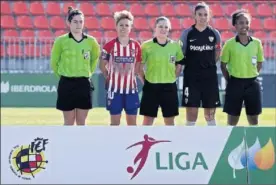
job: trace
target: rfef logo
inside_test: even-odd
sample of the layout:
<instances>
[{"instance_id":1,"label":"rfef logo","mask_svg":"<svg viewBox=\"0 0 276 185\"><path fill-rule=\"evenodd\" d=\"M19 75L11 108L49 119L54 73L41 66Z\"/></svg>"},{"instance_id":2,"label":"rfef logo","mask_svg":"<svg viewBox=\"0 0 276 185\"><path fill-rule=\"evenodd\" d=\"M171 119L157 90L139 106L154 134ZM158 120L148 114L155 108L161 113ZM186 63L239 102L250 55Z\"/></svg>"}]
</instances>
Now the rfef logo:
<instances>
[{"instance_id":1,"label":"rfef logo","mask_svg":"<svg viewBox=\"0 0 276 185\"><path fill-rule=\"evenodd\" d=\"M145 164L149 154L149 152L152 146L159 143L166 142L170 142L172 141L164 140L160 140L158 141L151 137L150 138L147 134L145 135L144 136L144 141L141 141L134 144L128 147L127 149L131 148L135 146L142 145L142 149L141 150L136 156L134 160L134 165L139 161L140 161L138 166L134 172L134 168L131 166L127 167L127 172L129 173L133 173L132 177L130 178L132 179L136 176L137 176L140 171L141 171Z\"/></svg>"},{"instance_id":2,"label":"rfef logo","mask_svg":"<svg viewBox=\"0 0 276 185\"><path fill-rule=\"evenodd\" d=\"M30 180L35 177L35 175L41 171L43 169L45 169L45 167L48 162L45 157L44 152L46 149L46 144L48 144L48 139L38 138L36 138L31 144L27 145L15 146L11 152L10 153L9 158L10 168L12 171L16 176L25 180Z\"/></svg>"},{"instance_id":3,"label":"rfef logo","mask_svg":"<svg viewBox=\"0 0 276 185\"><path fill-rule=\"evenodd\" d=\"M264 170L268 170L272 168L275 163L275 149L271 137L268 141L265 145L265 146L261 147L258 137L257 137L254 144L250 147L248 147L246 143L244 137L241 143L236 148L231 151L228 157L228 161L229 165L233 168L233 177L236 178L235 171L236 170L240 170L246 168L249 170L257 170L255 169Z\"/></svg>"}]
</instances>

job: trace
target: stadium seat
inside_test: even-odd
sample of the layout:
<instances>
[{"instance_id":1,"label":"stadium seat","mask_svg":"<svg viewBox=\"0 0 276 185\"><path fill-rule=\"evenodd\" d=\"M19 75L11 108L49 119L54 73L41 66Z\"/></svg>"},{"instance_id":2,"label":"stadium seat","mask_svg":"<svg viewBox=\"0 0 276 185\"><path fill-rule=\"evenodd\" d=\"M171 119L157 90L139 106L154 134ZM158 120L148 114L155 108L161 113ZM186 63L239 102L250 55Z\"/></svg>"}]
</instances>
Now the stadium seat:
<instances>
[{"instance_id":1,"label":"stadium seat","mask_svg":"<svg viewBox=\"0 0 276 185\"><path fill-rule=\"evenodd\" d=\"M186 18L182 20L182 25L184 29L188 28L194 24L195 24L195 20L194 19L189 17L190 18Z\"/></svg>"},{"instance_id":2,"label":"stadium seat","mask_svg":"<svg viewBox=\"0 0 276 185\"><path fill-rule=\"evenodd\" d=\"M64 19L59 16L54 16L48 19L50 19L50 26L55 29L64 29L66 28L65 21Z\"/></svg>"},{"instance_id":3,"label":"stadium seat","mask_svg":"<svg viewBox=\"0 0 276 185\"><path fill-rule=\"evenodd\" d=\"M42 2L38 1L34 2L31 2L30 5L30 13L33 15L44 15L45 12Z\"/></svg>"},{"instance_id":4,"label":"stadium seat","mask_svg":"<svg viewBox=\"0 0 276 185\"><path fill-rule=\"evenodd\" d=\"M10 2L6 1L1 1L1 17L4 13L4 15L7 14L11 14L12 12L10 6Z\"/></svg>"},{"instance_id":5,"label":"stadium seat","mask_svg":"<svg viewBox=\"0 0 276 185\"><path fill-rule=\"evenodd\" d=\"M238 9L239 9L238 5L236 3L232 3L230 4L226 4L225 7L225 12L227 16L231 16L233 12L237 10Z\"/></svg>"},{"instance_id":6,"label":"stadium seat","mask_svg":"<svg viewBox=\"0 0 276 185\"><path fill-rule=\"evenodd\" d=\"M255 6L252 4L243 4L242 7L243 9L247 9L251 15L251 16L255 17L253 16L257 16L257 12Z\"/></svg>"},{"instance_id":7,"label":"stadium seat","mask_svg":"<svg viewBox=\"0 0 276 185\"><path fill-rule=\"evenodd\" d=\"M23 56L23 54L22 47L20 45L16 44L9 44L6 51L7 51L7 56L12 57L19 57Z\"/></svg>"},{"instance_id":8,"label":"stadium seat","mask_svg":"<svg viewBox=\"0 0 276 185\"><path fill-rule=\"evenodd\" d=\"M52 45L53 44L46 44L42 45L42 46L40 51L42 56L49 57L51 55Z\"/></svg>"},{"instance_id":9,"label":"stadium seat","mask_svg":"<svg viewBox=\"0 0 276 185\"><path fill-rule=\"evenodd\" d=\"M68 7L71 6L74 8L77 8L76 3L72 2L69 2L65 1L63 5L63 14L66 15L68 14Z\"/></svg>"},{"instance_id":10,"label":"stadium seat","mask_svg":"<svg viewBox=\"0 0 276 185\"><path fill-rule=\"evenodd\" d=\"M230 23L228 19L226 18L221 17L219 18L215 18L213 19L213 23L215 28L221 30L229 30L230 26Z\"/></svg>"},{"instance_id":11,"label":"stadium seat","mask_svg":"<svg viewBox=\"0 0 276 185\"><path fill-rule=\"evenodd\" d=\"M276 39L276 31L271 31L269 34L269 38L271 38Z\"/></svg>"},{"instance_id":12,"label":"stadium seat","mask_svg":"<svg viewBox=\"0 0 276 185\"><path fill-rule=\"evenodd\" d=\"M130 33L129 37L136 40L137 38L137 34L133 29Z\"/></svg>"},{"instance_id":13,"label":"stadium seat","mask_svg":"<svg viewBox=\"0 0 276 185\"><path fill-rule=\"evenodd\" d=\"M258 15L263 16L271 16L273 15L271 6L268 4L266 4L262 3L264 4L259 4L257 7L257 11Z\"/></svg>"},{"instance_id":14,"label":"stadium seat","mask_svg":"<svg viewBox=\"0 0 276 185\"><path fill-rule=\"evenodd\" d=\"M84 14L86 16L93 16L95 15L95 11L92 3L84 2L85 1L80 1L80 9Z\"/></svg>"},{"instance_id":15,"label":"stadium seat","mask_svg":"<svg viewBox=\"0 0 276 185\"><path fill-rule=\"evenodd\" d=\"M182 31L172 31L171 33L171 37L170 35L171 39L172 39L177 41L177 39L178 41L181 35Z\"/></svg>"},{"instance_id":16,"label":"stadium seat","mask_svg":"<svg viewBox=\"0 0 276 185\"><path fill-rule=\"evenodd\" d=\"M113 3L112 8L111 7L112 12L122 11L123 10L127 10L127 6L126 8L125 4L121 3Z\"/></svg>"},{"instance_id":17,"label":"stadium seat","mask_svg":"<svg viewBox=\"0 0 276 185\"><path fill-rule=\"evenodd\" d=\"M148 22L150 23L148 24L151 29L154 29L155 27L155 22L157 17L151 17Z\"/></svg>"},{"instance_id":18,"label":"stadium seat","mask_svg":"<svg viewBox=\"0 0 276 185\"><path fill-rule=\"evenodd\" d=\"M176 14L174 7L174 5L169 3L165 3L167 4L163 4L159 5L161 6L161 14L165 16L175 16Z\"/></svg>"},{"instance_id":19,"label":"stadium seat","mask_svg":"<svg viewBox=\"0 0 276 185\"><path fill-rule=\"evenodd\" d=\"M159 8L156 4L150 3L149 3L145 5L145 11L146 15L151 16L159 16L160 14Z\"/></svg>"},{"instance_id":20,"label":"stadium seat","mask_svg":"<svg viewBox=\"0 0 276 185\"><path fill-rule=\"evenodd\" d=\"M30 16L18 16L16 19L17 24L18 28L25 29L30 29L34 27L33 24L32 20Z\"/></svg>"},{"instance_id":21,"label":"stadium seat","mask_svg":"<svg viewBox=\"0 0 276 185\"><path fill-rule=\"evenodd\" d=\"M276 18L272 18L270 17L265 19L264 20L264 28L268 30L276 30Z\"/></svg>"},{"instance_id":22,"label":"stadium seat","mask_svg":"<svg viewBox=\"0 0 276 185\"><path fill-rule=\"evenodd\" d=\"M182 20L174 17L172 17L171 19L170 17L171 27L172 25L172 30L178 30L182 29L181 21Z\"/></svg>"},{"instance_id":23,"label":"stadium seat","mask_svg":"<svg viewBox=\"0 0 276 185\"><path fill-rule=\"evenodd\" d=\"M273 14L276 15L276 5L274 3L273 10Z\"/></svg>"},{"instance_id":24,"label":"stadium seat","mask_svg":"<svg viewBox=\"0 0 276 185\"><path fill-rule=\"evenodd\" d=\"M224 16L225 14L225 13L223 9L219 3L215 4L210 5L210 8L213 16Z\"/></svg>"},{"instance_id":25,"label":"stadium seat","mask_svg":"<svg viewBox=\"0 0 276 185\"><path fill-rule=\"evenodd\" d=\"M40 49L39 45L27 44L26 46L25 44L24 51L25 56L30 57L39 57L40 55Z\"/></svg>"},{"instance_id":26,"label":"stadium seat","mask_svg":"<svg viewBox=\"0 0 276 185\"><path fill-rule=\"evenodd\" d=\"M43 38L41 39L46 38L51 38L53 35L51 31L49 30L39 30L37 33L38 39L40 39Z\"/></svg>"},{"instance_id":27,"label":"stadium seat","mask_svg":"<svg viewBox=\"0 0 276 185\"><path fill-rule=\"evenodd\" d=\"M267 33L263 31L258 31L254 32L253 36L261 40L263 40L267 39Z\"/></svg>"},{"instance_id":28,"label":"stadium seat","mask_svg":"<svg viewBox=\"0 0 276 185\"><path fill-rule=\"evenodd\" d=\"M112 13L108 3L98 3L96 6L96 13L101 16L112 16Z\"/></svg>"},{"instance_id":29,"label":"stadium seat","mask_svg":"<svg viewBox=\"0 0 276 185\"><path fill-rule=\"evenodd\" d=\"M103 37L103 33L100 31L95 30L93 31L88 31L88 34L96 38L99 43L100 43L101 38Z\"/></svg>"},{"instance_id":30,"label":"stadium seat","mask_svg":"<svg viewBox=\"0 0 276 185\"><path fill-rule=\"evenodd\" d=\"M144 8L141 4L135 3L133 4L131 4L130 7L130 12L135 16L145 16L145 13Z\"/></svg>"},{"instance_id":31,"label":"stadium seat","mask_svg":"<svg viewBox=\"0 0 276 185\"><path fill-rule=\"evenodd\" d=\"M117 32L115 31L105 31L104 34L104 38L108 40L108 41L117 37Z\"/></svg>"},{"instance_id":32,"label":"stadium seat","mask_svg":"<svg viewBox=\"0 0 276 185\"><path fill-rule=\"evenodd\" d=\"M99 22L97 18L95 17L87 17L85 20L85 27L88 29L100 29L101 27Z\"/></svg>"},{"instance_id":33,"label":"stadium seat","mask_svg":"<svg viewBox=\"0 0 276 185\"><path fill-rule=\"evenodd\" d=\"M49 22L46 16L35 16L34 19L34 26L39 29L48 29L49 27Z\"/></svg>"},{"instance_id":34,"label":"stadium seat","mask_svg":"<svg viewBox=\"0 0 276 185\"><path fill-rule=\"evenodd\" d=\"M255 18L253 17L251 21L251 25L250 26L251 30L255 30L253 31L258 30L262 30L263 29L263 25L260 19L259 18Z\"/></svg>"},{"instance_id":35,"label":"stadium seat","mask_svg":"<svg viewBox=\"0 0 276 185\"><path fill-rule=\"evenodd\" d=\"M225 41L235 36L235 34L231 31L225 31L221 33L221 37L222 41Z\"/></svg>"},{"instance_id":36,"label":"stadium seat","mask_svg":"<svg viewBox=\"0 0 276 185\"><path fill-rule=\"evenodd\" d=\"M54 2L49 1L48 3L47 1L46 9L46 13L49 15L61 15L61 12L60 3Z\"/></svg>"},{"instance_id":37,"label":"stadium seat","mask_svg":"<svg viewBox=\"0 0 276 185\"><path fill-rule=\"evenodd\" d=\"M14 14L19 15L28 15L29 13L29 8L27 4L27 2L21 1L15 1L13 4L13 10Z\"/></svg>"},{"instance_id":38,"label":"stadium seat","mask_svg":"<svg viewBox=\"0 0 276 185\"><path fill-rule=\"evenodd\" d=\"M14 20L13 16L5 15L3 16L1 16L1 28L16 28L15 24L15 20Z\"/></svg>"},{"instance_id":39,"label":"stadium seat","mask_svg":"<svg viewBox=\"0 0 276 185\"><path fill-rule=\"evenodd\" d=\"M275 57L275 49L267 44L266 43L263 47L264 51L264 55L266 59L271 59Z\"/></svg>"},{"instance_id":40,"label":"stadium seat","mask_svg":"<svg viewBox=\"0 0 276 185\"><path fill-rule=\"evenodd\" d=\"M179 16L189 16L193 15L193 14L189 5L187 4L176 4L175 7L176 15Z\"/></svg>"},{"instance_id":41,"label":"stadium seat","mask_svg":"<svg viewBox=\"0 0 276 185\"><path fill-rule=\"evenodd\" d=\"M136 19L135 17L134 24L134 28L138 30L143 30L148 29L148 22L146 18L141 17L137 17Z\"/></svg>"},{"instance_id":42,"label":"stadium seat","mask_svg":"<svg viewBox=\"0 0 276 185\"><path fill-rule=\"evenodd\" d=\"M1 43L1 57L5 57L6 52L5 48ZM2 60L1 61L2 63Z\"/></svg>"},{"instance_id":43,"label":"stadium seat","mask_svg":"<svg viewBox=\"0 0 276 185\"><path fill-rule=\"evenodd\" d=\"M114 30L115 28L115 23L113 18L109 17L103 17L100 22L101 22L101 26L103 29L110 30Z\"/></svg>"},{"instance_id":44,"label":"stadium seat","mask_svg":"<svg viewBox=\"0 0 276 185\"><path fill-rule=\"evenodd\" d=\"M34 30L30 30L26 29L28 30L21 30L20 35L20 37L30 37L34 38L35 37L35 33Z\"/></svg>"},{"instance_id":45,"label":"stadium seat","mask_svg":"<svg viewBox=\"0 0 276 185\"><path fill-rule=\"evenodd\" d=\"M68 33L68 31L64 30L57 30L57 32L56 30L54 34L56 38L57 37L62 35L66 33Z\"/></svg>"},{"instance_id":46,"label":"stadium seat","mask_svg":"<svg viewBox=\"0 0 276 185\"><path fill-rule=\"evenodd\" d=\"M142 31L140 32L139 33L139 37L138 35L139 40L143 40L144 41L149 39L153 37L153 33L149 31Z\"/></svg>"},{"instance_id":47,"label":"stadium seat","mask_svg":"<svg viewBox=\"0 0 276 185\"><path fill-rule=\"evenodd\" d=\"M8 30L4 30L3 35L2 39L3 37L5 39L7 37L19 37L18 31L14 29L10 29Z\"/></svg>"}]
</instances>

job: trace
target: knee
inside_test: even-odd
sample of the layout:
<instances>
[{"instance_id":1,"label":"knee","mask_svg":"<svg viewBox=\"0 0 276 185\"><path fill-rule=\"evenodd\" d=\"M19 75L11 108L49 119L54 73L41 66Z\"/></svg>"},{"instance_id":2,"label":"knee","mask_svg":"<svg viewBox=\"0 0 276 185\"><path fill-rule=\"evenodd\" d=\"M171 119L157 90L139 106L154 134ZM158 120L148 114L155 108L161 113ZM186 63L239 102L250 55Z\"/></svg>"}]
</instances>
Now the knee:
<instances>
[{"instance_id":1,"label":"knee","mask_svg":"<svg viewBox=\"0 0 276 185\"><path fill-rule=\"evenodd\" d=\"M79 125L85 125L85 121L86 119L85 118L81 118L77 117L76 120L76 124Z\"/></svg>"},{"instance_id":2,"label":"knee","mask_svg":"<svg viewBox=\"0 0 276 185\"><path fill-rule=\"evenodd\" d=\"M70 126L74 125L75 121L75 117L66 117L68 118L64 118L64 125L69 126Z\"/></svg>"},{"instance_id":3,"label":"knee","mask_svg":"<svg viewBox=\"0 0 276 185\"><path fill-rule=\"evenodd\" d=\"M256 116L247 116L248 121L250 125L258 125L258 117Z\"/></svg>"},{"instance_id":4,"label":"knee","mask_svg":"<svg viewBox=\"0 0 276 185\"><path fill-rule=\"evenodd\" d=\"M147 126L151 126L153 124L154 118L152 117L145 116L144 118L143 125Z\"/></svg>"},{"instance_id":5,"label":"knee","mask_svg":"<svg viewBox=\"0 0 276 185\"><path fill-rule=\"evenodd\" d=\"M204 115L205 117L206 122L207 121L211 121L215 119L215 117L213 113L211 114L206 114Z\"/></svg>"}]
</instances>

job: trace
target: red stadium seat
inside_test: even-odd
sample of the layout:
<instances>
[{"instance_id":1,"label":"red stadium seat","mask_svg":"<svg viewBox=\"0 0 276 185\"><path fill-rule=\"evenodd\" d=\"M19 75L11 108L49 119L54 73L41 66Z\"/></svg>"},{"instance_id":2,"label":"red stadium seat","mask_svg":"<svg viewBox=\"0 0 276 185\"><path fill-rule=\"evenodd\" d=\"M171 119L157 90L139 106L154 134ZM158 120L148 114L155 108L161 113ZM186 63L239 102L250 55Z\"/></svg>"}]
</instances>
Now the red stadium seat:
<instances>
[{"instance_id":1,"label":"red stadium seat","mask_svg":"<svg viewBox=\"0 0 276 185\"><path fill-rule=\"evenodd\" d=\"M1 57L5 57L6 53L5 47L1 44ZM2 63L2 60L1 61Z\"/></svg>"},{"instance_id":2,"label":"red stadium seat","mask_svg":"<svg viewBox=\"0 0 276 185\"><path fill-rule=\"evenodd\" d=\"M49 27L49 22L46 16L35 16L34 19L34 26L39 29L48 29Z\"/></svg>"},{"instance_id":3,"label":"red stadium seat","mask_svg":"<svg viewBox=\"0 0 276 185\"><path fill-rule=\"evenodd\" d=\"M127 10L127 6L126 8L125 4L119 3L115 3L113 4L111 10L112 8L112 12L122 11L123 10Z\"/></svg>"},{"instance_id":4,"label":"red stadium seat","mask_svg":"<svg viewBox=\"0 0 276 185\"><path fill-rule=\"evenodd\" d=\"M262 30L263 28L263 26L261 20L259 18L255 18L253 17L251 21L251 25L250 26L251 30L255 30L253 31L258 30Z\"/></svg>"},{"instance_id":5,"label":"red stadium seat","mask_svg":"<svg viewBox=\"0 0 276 185\"><path fill-rule=\"evenodd\" d=\"M139 18L135 18L134 23L134 28L138 30L143 30L148 29L148 23L147 19L142 17L137 17Z\"/></svg>"},{"instance_id":6,"label":"red stadium seat","mask_svg":"<svg viewBox=\"0 0 276 185\"><path fill-rule=\"evenodd\" d=\"M85 1L80 1L80 9L84 14L86 16L92 16L96 14L92 3L84 2Z\"/></svg>"},{"instance_id":7,"label":"red stadium seat","mask_svg":"<svg viewBox=\"0 0 276 185\"><path fill-rule=\"evenodd\" d=\"M15 1L13 5L13 12L17 15L25 15L29 14L29 9L26 3L27 2L21 1Z\"/></svg>"},{"instance_id":8,"label":"red stadium seat","mask_svg":"<svg viewBox=\"0 0 276 185\"><path fill-rule=\"evenodd\" d=\"M113 18L109 17L103 17L101 20L101 26L103 29L110 30L114 30L115 28L115 23Z\"/></svg>"},{"instance_id":9,"label":"red stadium seat","mask_svg":"<svg viewBox=\"0 0 276 185\"><path fill-rule=\"evenodd\" d=\"M225 14L225 13L223 9L219 3L215 4L210 5L210 8L213 16L224 16Z\"/></svg>"},{"instance_id":10,"label":"red stadium seat","mask_svg":"<svg viewBox=\"0 0 276 185\"><path fill-rule=\"evenodd\" d=\"M99 22L97 18L95 17L87 17L85 20L85 27L88 29L100 29L101 27Z\"/></svg>"},{"instance_id":11,"label":"red stadium seat","mask_svg":"<svg viewBox=\"0 0 276 185\"><path fill-rule=\"evenodd\" d=\"M182 32L180 31L173 31L171 34L171 39L175 40L179 40L180 37Z\"/></svg>"},{"instance_id":12,"label":"red stadium seat","mask_svg":"<svg viewBox=\"0 0 276 185\"><path fill-rule=\"evenodd\" d=\"M32 30L22 30L20 33L20 37L30 37L34 38L35 36L35 32Z\"/></svg>"},{"instance_id":13,"label":"red stadium seat","mask_svg":"<svg viewBox=\"0 0 276 185\"><path fill-rule=\"evenodd\" d=\"M238 6L236 3L232 3L230 4L226 4L225 11L225 12L227 16L231 16L233 13L235 11L240 8Z\"/></svg>"},{"instance_id":14,"label":"red stadium seat","mask_svg":"<svg viewBox=\"0 0 276 185\"><path fill-rule=\"evenodd\" d=\"M271 47L267 44L266 43L263 47L264 51L264 55L266 59L267 58L271 59L275 57L275 51L274 47Z\"/></svg>"},{"instance_id":15,"label":"red stadium seat","mask_svg":"<svg viewBox=\"0 0 276 185\"><path fill-rule=\"evenodd\" d=\"M221 33L221 37L222 41L225 41L235 36L235 34L233 32L229 31L225 31Z\"/></svg>"},{"instance_id":16,"label":"red stadium seat","mask_svg":"<svg viewBox=\"0 0 276 185\"><path fill-rule=\"evenodd\" d=\"M44 15L45 12L42 2L38 1L36 2L31 2L30 5L30 10L31 14L36 15Z\"/></svg>"},{"instance_id":17,"label":"red stadium seat","mask_svg":"<svg viewBox=\"0 0 276 185\"><path fill-rule=\"evenodd\" d=\"M252 4L246 4L242 5L243 10L244 9L247 9L251 15L252 16L257 16L257 12L255 6Z\"/></svg>"},{"instance_id":18,"label":"red stadium seat","mask_svg":"<svg viewBox=\"0 0 276 185\"><path fill-rule=\"evenodd\" d=\"M72 2L69 2L65 1L63 5L63 14L67 15L68 13L68 7L72 6L73 8L77 8L76 3Z\"/></svg>"},{"instance_id":19,"label":"red stadium seat","mask_svg":"<svg viewBox=\"0 0 276 185\"><path fill-rule=\"evenodd\" d=\"M60 3L56 2L49 2L51 1L47 2L46 9L46 13L49 15L61 15L61 12Z\"/></svg>"},{"instance_id":20,"label":"red stadium seat","mask_svg":"<svg viewBox=\"0 0 276 185\"><path fill-rule=\"evenodd\" d=\"M7 48L7 55L10 57L19 57L23 56L23 54L22 47L20 45L16 44L9 44Z\"/></svg>"},{"instance_id":21,"label":"red stadium seat","mask_svg":"<svg viewBox=\"0 0 276 185\"><path fill-rule=\"evenodd\" d=\"M26 46L25 44L24 50L24 54L28 57L39 57L40 55L40 49L39 45L27 44Z\"/></svg>"},{"instance_id":22,"label":"red stadium seat","mask_svg":"<svg viewBox=\"0 0 276 185\"><path fill-rule=\"evenodd\" d=\"M154 29L155 27L155 22L157 17L154 17L150 18L148 22L149 22L149 25L151 29Z\"/></svg>"},{"instance_id":23,"label":"red stadium seat","mask_svg":"<svg viewBox=\"0 0 276 185\"><path fill-rule=\"evenodd\" d=\"M89 31L88 34L96 38L99 43L100 43L101 40L103 36L103 33L100 31L95 30L93 31Z\"/></svg>"},{"instance_id":24,"label":"red stadium seat","mask_svg":"<svg viewBox=\"0 0 276 185\"><path fill-rule=\"evenodd\" d=\"M3 34L3 38L8 37L19 37L19 36L18 32L14 29L9 29L11 30L5 30Z\"/></svg>"},{"instance_id":25,"label":"red stadium seat","mask_svg":"<svg viewBox=\"0 0 276 185\"><path fill-rule=\"evenodd\" d=\"M135 16L145 16L145 13L144 8L141 4L135 3L133 4L131 4L130 7L130 12Z\"/></svg>"},{"instance_id":26,"label":"red stadium seat","mask_svg":"<svg viewBox=\"0 0 276 185\"><path fill-rule=\"evenodd\" d=\"M188 28L194 24L195 24L195 20L194 19L189 17L190 18L186 18L182 20L182 24L183 28L186 28L184 29Z\"/></svg>"},{"instance_id":27,"label":"red stadium seat","mask_svg":"<svg viewBox=\"0 0 276 185\"><path fill-rule=\"evenodd\" d=\"M149 31L141 31L139 34L138 38L140 39L138 40L144 40L144 41L149 39L153 37L153 33Z\"/></svg>"},{"instance_id":28,"label":"red stadium seat","mask_svg":"<svg viewBox=\"0 0 276 185\"><path fill-rule=\"evenodd\" d=\"M150 3L148 4L146 4L145 7L145 11L146 15L151 16L159 16L160 14L159 8L156 4Z\"/></svg>"},{"instance_id":29,"label":"red stadium seat","mask_svg":"<svg viewBox=\"0 0 276 185\"><path fill-rule=\"evenodd\" d=\"M275 16L276 12L276 5L274 5L273 8L273 13Z\"/></svg>"},{"instance_id":30,"label":"red stadium seat","mask_svg":"<svg viewBox=\"0 0 276 185\"><path fill-rule=\"evenodd\" d=\"M259 4L257 7L257 13L261 16L272 16L273 14L271 6L267 4Z\"/></svg>"},{"instance_id":31,"label":"red stadium seat","mask_svg":"<svg viewBox=\"0 0 276 185\"><path fill-rule=\"evenodd\" d=\"M174 5L169 3L165 3L167 4L161 4L161 14L165 16L175 16L176 14L174 7Z\"/></svg>"},{"instance_id":32,"label":"red stadium seat","mask_svg":"<svg viewBox=\"0 0 276 185\"><path fill-rule=\"evenodd\" d=\"M101 16L112 16L112 13L108 3L98 3L96 6L96 13Z\"/></svg>"},{"instance_id":33,"label":"red stadium seat","mask_svg":"<svg viewBox=\"0 0 276 185\"><path fill-rule=\"evenodd\" d=\"M273 18L269 17L271 18L266 18L264 21L264 28L268 30L276 30L276 18Z\"/></svg>"},{"instance_id":34,"label":"red stadium seat","mask_svg":"<svg viewBox=\"0 0 276 185\"><path fill-rule=\"evenodd\" d=\"M276 31L271 31L269 34L269 38L271 38L276 39Z\"/></svg>"},{"instance_id":35,"label":"red stadium seat","mask_svg":"<svg viewBox=\"0 0 276 185\"><path fill-rule=\"evenodd\" d=\"M44 44L43 46L42 44L41 50L41 54L42 56L49 57L51 55L52 45L53 44Z\"/></svg>"},{"instance_id":36,"label":"red stadium seat","mask_svg":"<svg viewBox=\"0 0 276 185\"><path fill-rule=\"evenodd\" d=\"M229 20L226 18L220 17L222 18L219 18L213 19L214 23L214 27L220 30L229 30L230 26Z\"/></svg>"},{"instance_id":37,"label":"red stadium seat","mask_svg":"<svg viewBox=\"0 0 276 185\"><path fill-rule=\"evenodd\" d=\"M108 40L109 40L113 39L117 37L117 32L115 31L105 31L104 34L104 38Z\"/></svg>"},{"instance_id":38,"label":"red stadium seat","mask_svg":"<svg viewBox=\"0 0 276 185\"><path fill-rule=\"evenodd\" d=\"M193 15L193 14L189 5L187 4L177 4L175 5L176 15L179 16L189 16Z\"/></svg>"},{"instance_id":39,"label":"red stadium seat","mask_svg":"<svg viewBox=\"0 0 276 185\"><path fill-rule=\"evenodd\" d=\"M172 17L171 19L170 17L171 27L172 25L172 30L178 30L182 29L181 21L182 20L174 17Z\"/></svg>"},{"instance_id":40,"label":"red stadium seat","mask_svg":"<svg viewBox=\"0 0 276 185\"><path fill-rule=\"evenodd\" d=\"M67 33L69 32L65 30L58 30L56 31L55 31L54 35L57 37Z\"/></svg>"},{"instance_id":41,"label":"red stadium seat","mask_svg":"<svg viewBox=\"0 0 276 185\"><path fill-rule=\"evenodd\" d=\"M15 20L14 20L13 16L5 15L3 16L1 16L1 28L16 28L15 24Z\"/></svg>"},{"instance_id":42,"label":"red stadium seat","mask_svg":"<svg viewBox=\"0 0 276 185\"><path fill-rule=\"evenodd\" d=\"M263 31L258 31L254 32L253 36L261 40L263 40L267 39L267 33Z\"/></svg>"},{"instance_id":43,"label":"red stadium seat","mask_svg":"<svg viewBox=\"0 0 276 185\"><path fill-rule=\"evenodd\" d=\"M64 29L66 28L65 21L64 19L59 16L54 16L48 19L50 19L50 26L55 29Z\"/></svg>"},{"instance_id":44,"label":"red stadium seat","mask_svg":"<svg viewBox=\"0 0 276 185\"><path fill-rule=\"evenodd\" d=\"M137 39L137 34L133 29L130 33L129 37L133 39Z\"/></svg>"},{"instance_id":45,"label":"red stadium seat","mask_svg":"<svg viewBox=\"0 0 276 185\"><path fill-rule=\"evenodd\" d=\"M4 14L11 14L12 12L10 6L10 2L6 1L1 1L1 16Z\"/></svg>"},{"instance_id":46,"label":"red stadium seat","mask_svg":"<svg viewBox=\"0 0 276 185\"><path fill-rule=\"evenodd\" d=\"M49 38L53 36L52 32L49 30L39 30L38 33L38 38L43 38L41 39L45 38Z\"/></svg>"},{"instance_id":47,"label":"red stadium seat","mask_svg":"<svg viewBox=\"0 0 276 185\"><path fill-rule=\"evenodd\" d=\"M26 29L30 29L34 27L32 21L31 17L27 16L18 16L16 20L18 28Z\"/></svg>"}]
</instances>

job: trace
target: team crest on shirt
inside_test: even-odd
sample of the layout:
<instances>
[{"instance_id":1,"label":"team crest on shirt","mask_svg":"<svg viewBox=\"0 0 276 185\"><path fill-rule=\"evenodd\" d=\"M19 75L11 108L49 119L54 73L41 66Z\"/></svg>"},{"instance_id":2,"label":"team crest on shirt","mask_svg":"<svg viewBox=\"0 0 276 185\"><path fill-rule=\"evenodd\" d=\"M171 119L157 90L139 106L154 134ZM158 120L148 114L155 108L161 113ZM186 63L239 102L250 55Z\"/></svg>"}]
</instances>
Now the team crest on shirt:
<instances>
[{"instance_id":1,"label":"team crest on shirt","mask_svg":"<svg viewBox=\"0 0 276 185\"><path fill-rule=\"evenodd\" d=\"M83 49L83 56L85 60L90 60L90 51L84 51Z\"/></svg>"},{"instance_id":2,"label":"team crest on shirt","mask_svg":"<svg viewBox=\"0 0 276 185\"><path fill-rule=\"evenodd\" d=\"M135 49L130 49L130 52L131 56L135 57L136 54Z\"/></svg>"},{"instance_id":3,"label":"team crest on shirt","mask_svg":"<svg viewBox=\"0 0 276 185\"><path fill-rule=\"evenodd\" d=\"M214 41L214 37L210 36L209 37L209 41L212 42Z\"/></svg>"},{"instance_id":4,"label":"team crest on shirt","mask_svg":"<svg viewBox=\"0 0 276 185\"><path fill-rule=\"evenodd\" d=\"M176 61L176 56L172 55L170 55L170 61L171 63L175 63Z\"/></svg>"}]
</instances>

